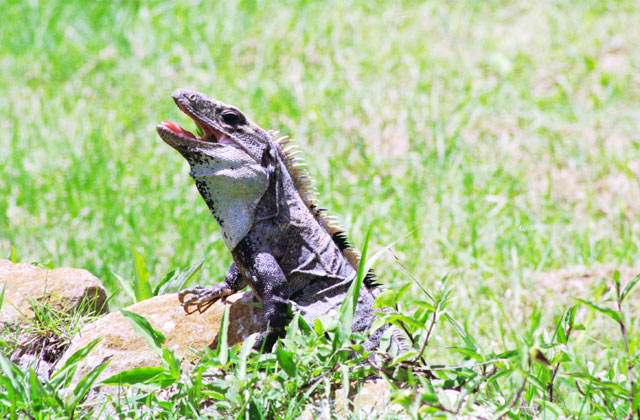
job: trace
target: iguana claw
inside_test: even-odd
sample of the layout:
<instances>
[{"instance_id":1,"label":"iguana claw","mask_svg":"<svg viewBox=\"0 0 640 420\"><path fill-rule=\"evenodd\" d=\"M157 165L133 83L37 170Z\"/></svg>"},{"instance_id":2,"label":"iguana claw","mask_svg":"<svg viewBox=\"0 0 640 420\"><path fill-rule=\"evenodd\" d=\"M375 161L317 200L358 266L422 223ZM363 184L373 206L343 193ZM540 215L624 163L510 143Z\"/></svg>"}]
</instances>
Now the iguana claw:
<instances>
[{"instance_id":1,"label":"iguana claw","mask_svg":"<svg viewBox=\"0 0 640 420\"><path fill-rule=\"evenodd\" d=\"M191 314L197 311L203 313L219 299L223 299L233 292L218 285L208 287L198 286L180 291L178 297L186 313ZM191 309L192 305L196 308Z\"/></svg>"}]
</instances>

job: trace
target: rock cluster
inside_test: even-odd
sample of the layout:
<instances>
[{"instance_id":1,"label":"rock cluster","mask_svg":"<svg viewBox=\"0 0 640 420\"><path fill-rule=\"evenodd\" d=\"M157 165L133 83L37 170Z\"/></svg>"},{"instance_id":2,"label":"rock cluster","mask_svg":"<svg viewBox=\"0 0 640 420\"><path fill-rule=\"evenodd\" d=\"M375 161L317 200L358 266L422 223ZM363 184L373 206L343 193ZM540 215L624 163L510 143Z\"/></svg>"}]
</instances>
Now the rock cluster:
<instances>
[{"instance_id":1,"label":"rock cluster","mask_svg":"<svg viewBox=\"0 0 640 420\"><path fill-rule=\"evenodd\" d=\"M101 282L87 270L71 268L61 268L50 270L24 263L13 263L7 260L0 260L0 288L4 288L4 297L0 312L0 320L5 327L5 331L27 331L37 322L34 310L39 307L54 311L71 313L79 309L94 317L95 321L86 324L73 338L66 351L57 356L44 359L40 357L46 344L35 346L31 337L25 340L30 348L18 348L10 358L23 369L33 366L39 376L48 376L54 366L58 369L79 349L98 337L103 338L86 358L79 363L75 374L75 378L81 378L106 358L112 360L102 373L99 380L131 368L160 365L160 360L148 347L147 342L135 332L127 318L119 311L109 313L105 290ZM228 340L229 345L234 345L260 329L259 309L247 303L254 300L250 292L236 294L227 298L225 303L217 302L204 313L185 314L176 294L160 295L132 305L123 309L141 315L149 321L153 328L164 334L166 340L164 344L188 365L197 361L197 352L216 344L222 315L226 304L230 305Z\"/></svg>"}]
</instances>

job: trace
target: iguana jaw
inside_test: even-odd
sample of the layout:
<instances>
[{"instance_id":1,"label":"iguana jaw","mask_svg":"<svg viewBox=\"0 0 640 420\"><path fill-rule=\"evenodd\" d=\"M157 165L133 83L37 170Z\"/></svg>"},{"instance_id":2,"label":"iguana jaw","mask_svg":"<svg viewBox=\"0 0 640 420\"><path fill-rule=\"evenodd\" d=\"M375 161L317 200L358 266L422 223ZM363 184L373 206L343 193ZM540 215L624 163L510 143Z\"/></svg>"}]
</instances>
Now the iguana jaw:
<instances>
[{"instance_id":1,"label":"iguana jaw","mask_svg":"<svg viewBox=\"0 0 640 420\"><path fill-rule=\"evenodd\" d=\"M196 116L195 113L190 110L188 106L181 102L179 96L174 96L173 98L178 108L190 117L203 132L203 136L198 137L191 132L183 128L179 125L170 121L165 120L158 124L156 128L158 133L163 140L171 146L178 149L182 147L195 147L207 149L212 149L227 146L238 146L227 135Z\"/></svg>"}]
</instances>

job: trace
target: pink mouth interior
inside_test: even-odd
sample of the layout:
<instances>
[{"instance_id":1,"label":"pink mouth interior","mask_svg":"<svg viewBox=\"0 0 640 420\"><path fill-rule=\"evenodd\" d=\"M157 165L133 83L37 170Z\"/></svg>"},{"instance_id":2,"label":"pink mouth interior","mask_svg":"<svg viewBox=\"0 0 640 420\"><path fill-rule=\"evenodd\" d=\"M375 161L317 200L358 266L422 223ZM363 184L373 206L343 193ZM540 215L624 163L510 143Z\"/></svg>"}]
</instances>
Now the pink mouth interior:
<instances>
[{"instance_id":1,"label":"pink mouth interior","mask_svg":"<svg viewBox=\"0 0 640 420\"><path fill-rule=\"evenodd\" d=\"M160 123L164 126L164 127L170 130L174 133L183 136L193 139L204 140L200 138L198 138L192 133L191 132L184 129L180 126L178 124L168 121L165 120Z\"/></svg>"}]
</instances>

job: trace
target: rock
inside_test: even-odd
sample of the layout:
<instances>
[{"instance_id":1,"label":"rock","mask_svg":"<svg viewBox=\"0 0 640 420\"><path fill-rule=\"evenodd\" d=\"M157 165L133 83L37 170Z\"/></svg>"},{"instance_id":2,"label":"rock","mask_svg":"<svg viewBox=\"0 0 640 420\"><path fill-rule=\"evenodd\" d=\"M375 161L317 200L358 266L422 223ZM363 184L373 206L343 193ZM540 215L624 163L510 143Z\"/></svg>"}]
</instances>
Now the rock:
<instances>
[{"instance_id":1,"label":"rock","mask_svg":"<svg viewBox=\"0 0 640 420\"><path fill-rule=\"evenodd\" d=\"M0 286L5 288L4 298L0 314L0 321L10 324L20 324L33 318L34 313L29 302L44 302L56 310L70 311L95 300L91 305L86 305L90 313L104 313L109 311L106 302L106 293L101 281L87 270L65 267L52 270L40 268L26 263L13 263L8 260L0 259Z\"/></svg>"},{"instance_id":2,"label":"rock","mask_svg":"<svg viewBox=\"0 0 640 420\"><path fill-rule=\"evenodd\" d=\"M130 306L124 309L144 316L156 330L160 331L165 337L164 347L175 351L176 356L188 363L194 363L198 356L191 350L201 351L207 346L212 346L216 343L224 307L229 304L229 319L228 342L230 346L242 341L252 334L260 330L260 309L246 304L254 301L253 293L247 292L234 294L226 299L226 303L216 302L206 312L187 315L180 304L176 294L160 295ZM74 383L107 358L111 358L111 362L101 374L98 381L132 368L161 365L160 359L148 347L146 340L133 330L129 320L120 312L113 312L84 327L74 339L62 358L58 361L56 369L60 368L72 354L98 337L103 337L101 341L84 360L79 363Z\"/></svg>"},{"instance_id":3,"label":"rock","mask_svg":"<svg viewBox=\"0 0 640 420\"><path fill-rule=\"evenodd\" d=\"M312 405L308 405L301 416L302 420L333 418L350 418L352 413L358 418L362 417L383 418L410 419L411 417L400 404L391 402L392 386L384 379L378 378L358 384L353 383L347 398L342 387L335 392L335 399L329 403L325 397ZM492 417L494 410L474 403L467 404L467 397L462 397L462 401L458 401L461 395L460 391L449 389L437 389L437 397L442 406L452 411L456 411L459 405L464 408L463 412L455 415L456 419L471 420L477 420ZM421 393L422 389L414 390L405 388L402 392Z\"/></svg>"},{"instance_id":4,"label":"rock","mask_svg":"<svg viewBox=\"0 0 640 420\"><path fill-rule=\"evenodd\" d=\"M24 354L16 363L17 367L22 371L27 372L29 368L33 368L37 376L41 380L45 380L49 378L51 372L52 366L51 364L41 359L38 359L35 355L29 354Z\"/></svg>"},{"instance_id":5,"label":"rock","mask_svg":"<svg viewBox=\"0 0 640 420\"><path fill-rule=\"evenodd\" d=\"M338 391L335 406L338 413L345 414L355 410L360 413L366 413L384 417L392 415L396 418L409 418L407 415L401 416L403 410L402 406L398 404L390 403L391 387L385 379L376 379L362 383L357 392L351 391L348 400L345 394L343 388Z\"/></svg>"}]
</instances>

